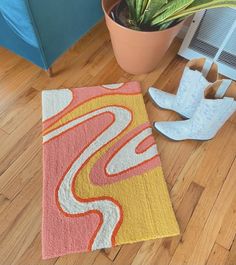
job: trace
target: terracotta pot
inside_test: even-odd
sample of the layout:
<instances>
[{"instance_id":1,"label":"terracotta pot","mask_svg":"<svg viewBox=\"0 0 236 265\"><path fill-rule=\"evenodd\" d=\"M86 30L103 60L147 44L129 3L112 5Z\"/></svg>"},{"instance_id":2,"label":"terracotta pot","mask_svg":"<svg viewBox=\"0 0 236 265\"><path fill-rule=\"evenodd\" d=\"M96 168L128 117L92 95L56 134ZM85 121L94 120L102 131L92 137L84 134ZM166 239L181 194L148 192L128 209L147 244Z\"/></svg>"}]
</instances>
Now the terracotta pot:
<instances>
[{"instance_id":1,"label":"terracotta pot","mask_svg":"<svg viewBox=\"0 0 236 265\"><path fill-rule=\"evenodd\" d=\"M102 5L105 15L106 23L109 30L112 44L115 56L118 63L126 72L133 74L142 74L150 72L154 70L166 52L174 38L177 35L181 28L183 23L180 23L175 26L170 28L166 30L150 32L138 31L127 28L120 25L113 20L109 15L111 10L120 0L102 0Z\"/></svg>"}]
</instances>

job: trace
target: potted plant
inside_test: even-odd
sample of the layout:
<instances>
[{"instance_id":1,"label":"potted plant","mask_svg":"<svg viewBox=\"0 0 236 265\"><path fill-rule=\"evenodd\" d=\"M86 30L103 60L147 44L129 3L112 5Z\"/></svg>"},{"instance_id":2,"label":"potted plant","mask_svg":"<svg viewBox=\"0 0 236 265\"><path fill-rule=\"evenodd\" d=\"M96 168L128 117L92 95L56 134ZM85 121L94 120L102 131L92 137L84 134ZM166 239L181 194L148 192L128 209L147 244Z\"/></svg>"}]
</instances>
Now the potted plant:
<instances>
[{"instance_id":1,"label":"potted plant","mask_svg":"<svg viewBox=\"0 0 236 265\"><path fill-rule=\"evenodd\" d=\"M198 11L206 9L221 7L236 7L236 0L228 0L224 1L220 0L102 0L102 4L105 15L106 23L109 30L115 56L119 65L127 72L134 74L140 74L147 73L155 69L161 59L169 47L174 38L178 33L182 26L184 19Z\"/></svg>"}]
</instances>

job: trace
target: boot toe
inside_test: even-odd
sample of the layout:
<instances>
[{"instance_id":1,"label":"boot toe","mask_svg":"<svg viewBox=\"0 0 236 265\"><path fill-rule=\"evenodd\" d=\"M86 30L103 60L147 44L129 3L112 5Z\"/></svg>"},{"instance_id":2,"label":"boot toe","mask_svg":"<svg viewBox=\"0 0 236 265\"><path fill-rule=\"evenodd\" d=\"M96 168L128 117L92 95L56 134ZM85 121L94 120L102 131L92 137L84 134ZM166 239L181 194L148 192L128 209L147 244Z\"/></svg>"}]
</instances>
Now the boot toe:
<instances>
[{"instance_id":1,"label":"boot toe","mask_svg":"<svg viewBox=\"0 0 236 265\"><path fill-rule=\"evenodd\" d=\"M165 136L171 139L172 140L178 141L186 139L186 135L185 134L183 129L182 131L181 121L178 121L174 122L155 122L153 125L156 130Z\"/></svg>"},{"instance_id":2,"label":"boot toe","mask_svg":"<svg viewBox=\"0 0 236 265\"><path fill-rule=\"evenodd\" d=\"M153 87L151 87L148 89L148 93L151 98L155 103L157 105L161 108L165 109L169 109L171 110L174 108L172 107L176 96L158 89Z\"/></svg>"}]
</instances>

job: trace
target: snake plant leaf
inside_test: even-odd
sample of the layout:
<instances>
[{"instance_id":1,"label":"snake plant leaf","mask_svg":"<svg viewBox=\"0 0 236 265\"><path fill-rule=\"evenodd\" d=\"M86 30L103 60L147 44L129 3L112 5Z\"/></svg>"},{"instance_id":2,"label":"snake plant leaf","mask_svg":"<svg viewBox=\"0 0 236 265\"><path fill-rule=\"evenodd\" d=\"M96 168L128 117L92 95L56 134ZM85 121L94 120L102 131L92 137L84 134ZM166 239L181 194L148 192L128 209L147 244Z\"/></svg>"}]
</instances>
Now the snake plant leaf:
<instances>
[{"instance_id":1,"label":"snake plant leaf","mask_svg":"<svg viewBox=\"0 0 236 265\"><path fill-rule=\"evenodd\" d=\"M159 13L160 14L165 10L161 9L166 6L170 0L153 0L149 0L146 6L142 16L140 20L142 22L145 24L150 24L150 20L151 22L155 16L156 17ZM172 1L174 0L171 0Z\"/></svg>"},{"instance_id":2,"label":"snake plant leaf","mask_svg":"<svg viewBox=\"0 0 236 265\"><path fill-rule=\"evenodd\" d=\"M171 21L165 22L163 23L158 25L158 30L164 30L170 27L171 27L172 24L174 23L174 24L178 23L182 21L186 18L188 17L184 17L179 19L173 20L169 20Z\"/></svg>"},{"instance_id":3,"label":"snake plant leaf","mask_svg":"<svg viewBox=\"0 0 236 265\"><path fill-rule=\"evenodd\" d=\"M222 7L231 7L236 8L236 0L225 0L227 1L219 0L195 0L189 7L184 10L182 10L179 12L177 12L168 18L167 17L166 22L187 16L189 16L199 11L207 9L210 9Z\"/></svg>"},{"instance_id":4,"label":"snake plant leaf","mask_svg":"<svg viewBox=\"0 0 236 265\"><path fill-rule=\"evenodd\" d=\"M169 21L167 22L166 22L162 24L159 26L159 30L163 30L168 28L173 22L174 21Z\"/></svg>"},{"instance_id":5,"label":"snake plant leaf","mask_svg":"<svg viewBox=\"0 0 236 265\"><path fill-rule=\"evenodd\" d=\"M193 0L183 0L175 1L173 0L167 4L167 7L165 11L156 17L151 21L151 25L153 26L157 25L162 22L166 21L167 23L167 19L175 14L175 13L185 9L187 7L192 3L195 1Z\"/></svg>"},{"instance_id":6,"label":"snake plant leaf","mask_svg":"<svg viewBox=\"0 0 236 265\"><path fill-rule=\"evenodd\" d=\"M143 0L136 0L135 3L136 18L139 18L141 15L142 10Z\"/></svg>"},{"instance_id":7,"label":"snake plant leaf","mask_svg":"<svg viewBox=\"0 0 236 265\"><path fill-rule=\"evenodd\" d=\"M148 4L150 1L151 0L143 0L142 3L143 1L142 8L142 12L141 13L143 14L145 10L146 9Z\"/></svg>"},{"instance_id":8,"label":"snake plant leaf","mask_svg":"<svg viewBox=\"0 0 236 265\"><path fill-rule=\"evenodd\" d=\"M153 20L158 16L168 9L173 3L172 2L170 3L171 2L164 4L162 7L157 10L153 10L152 13L152 17L149 18L149 19L150 24L152 20ZM164 23L160 25L161 29L164 29L165 28L164 24L166 24L167 26L167 23ZM169 25L173 22L170 23L168 22L168 26Z\"/></svg>"},{"instance_id":9,"label":"snake plant leaf","mask_svg":"<svg viewBox=\"0 0 236 265\"><path fill-rule=\"evenodd\" d=\"M218 3L219 3L223 4L229 2L226 0L227 1L221 0L195 0L189 7L189 9L199 8L203 9L208 7L210 5L214 5ZM236 0L230 0L230 2L234 2L236 5Z\"/></svg>"},{"instance_id":10,"label":"snake plant leaf","mask_svg":"<svg viewBox=\"0 0 236 265\"><path fill-rule=\"evenodd\" d=\"M126 2L129 12L129 23L131 27L138 30L142 30L144 28L154 28L164 29L170 26L174 20L180 19L180 20L197 12L205 9L209 9L221 7L232 7L236 8L236 0L121 0Z\"/></svg>"},{"instance_id":11,"label":"snake plant leaf","mask_svg":"<svg viewBox=\"0 0 236 265\"><path fill-rule=\"evenodd\" d=\"M125 0L129 10L129 19L134 20L136 20L135 4L135 0Z\"/></svg>"}]
</instances>

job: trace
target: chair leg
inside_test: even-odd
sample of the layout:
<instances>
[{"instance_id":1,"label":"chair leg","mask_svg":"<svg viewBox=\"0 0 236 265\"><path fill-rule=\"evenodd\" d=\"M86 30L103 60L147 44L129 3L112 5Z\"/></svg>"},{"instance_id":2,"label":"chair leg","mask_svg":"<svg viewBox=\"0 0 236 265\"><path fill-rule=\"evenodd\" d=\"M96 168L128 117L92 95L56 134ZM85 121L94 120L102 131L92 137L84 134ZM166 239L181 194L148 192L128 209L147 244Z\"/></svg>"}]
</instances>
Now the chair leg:
<instances>
[{"instance_id":1,"label":"chair leg","mask_svg":"<svg viewBox=\"0 0 236 265\"><path fill-rule=\"evenodd\" d=\"M52 67L51 67L49 68L47 69L49 70L46 70L48 76L50 77L54 76L53 75Z\"/></svg>"}]
</instances>

